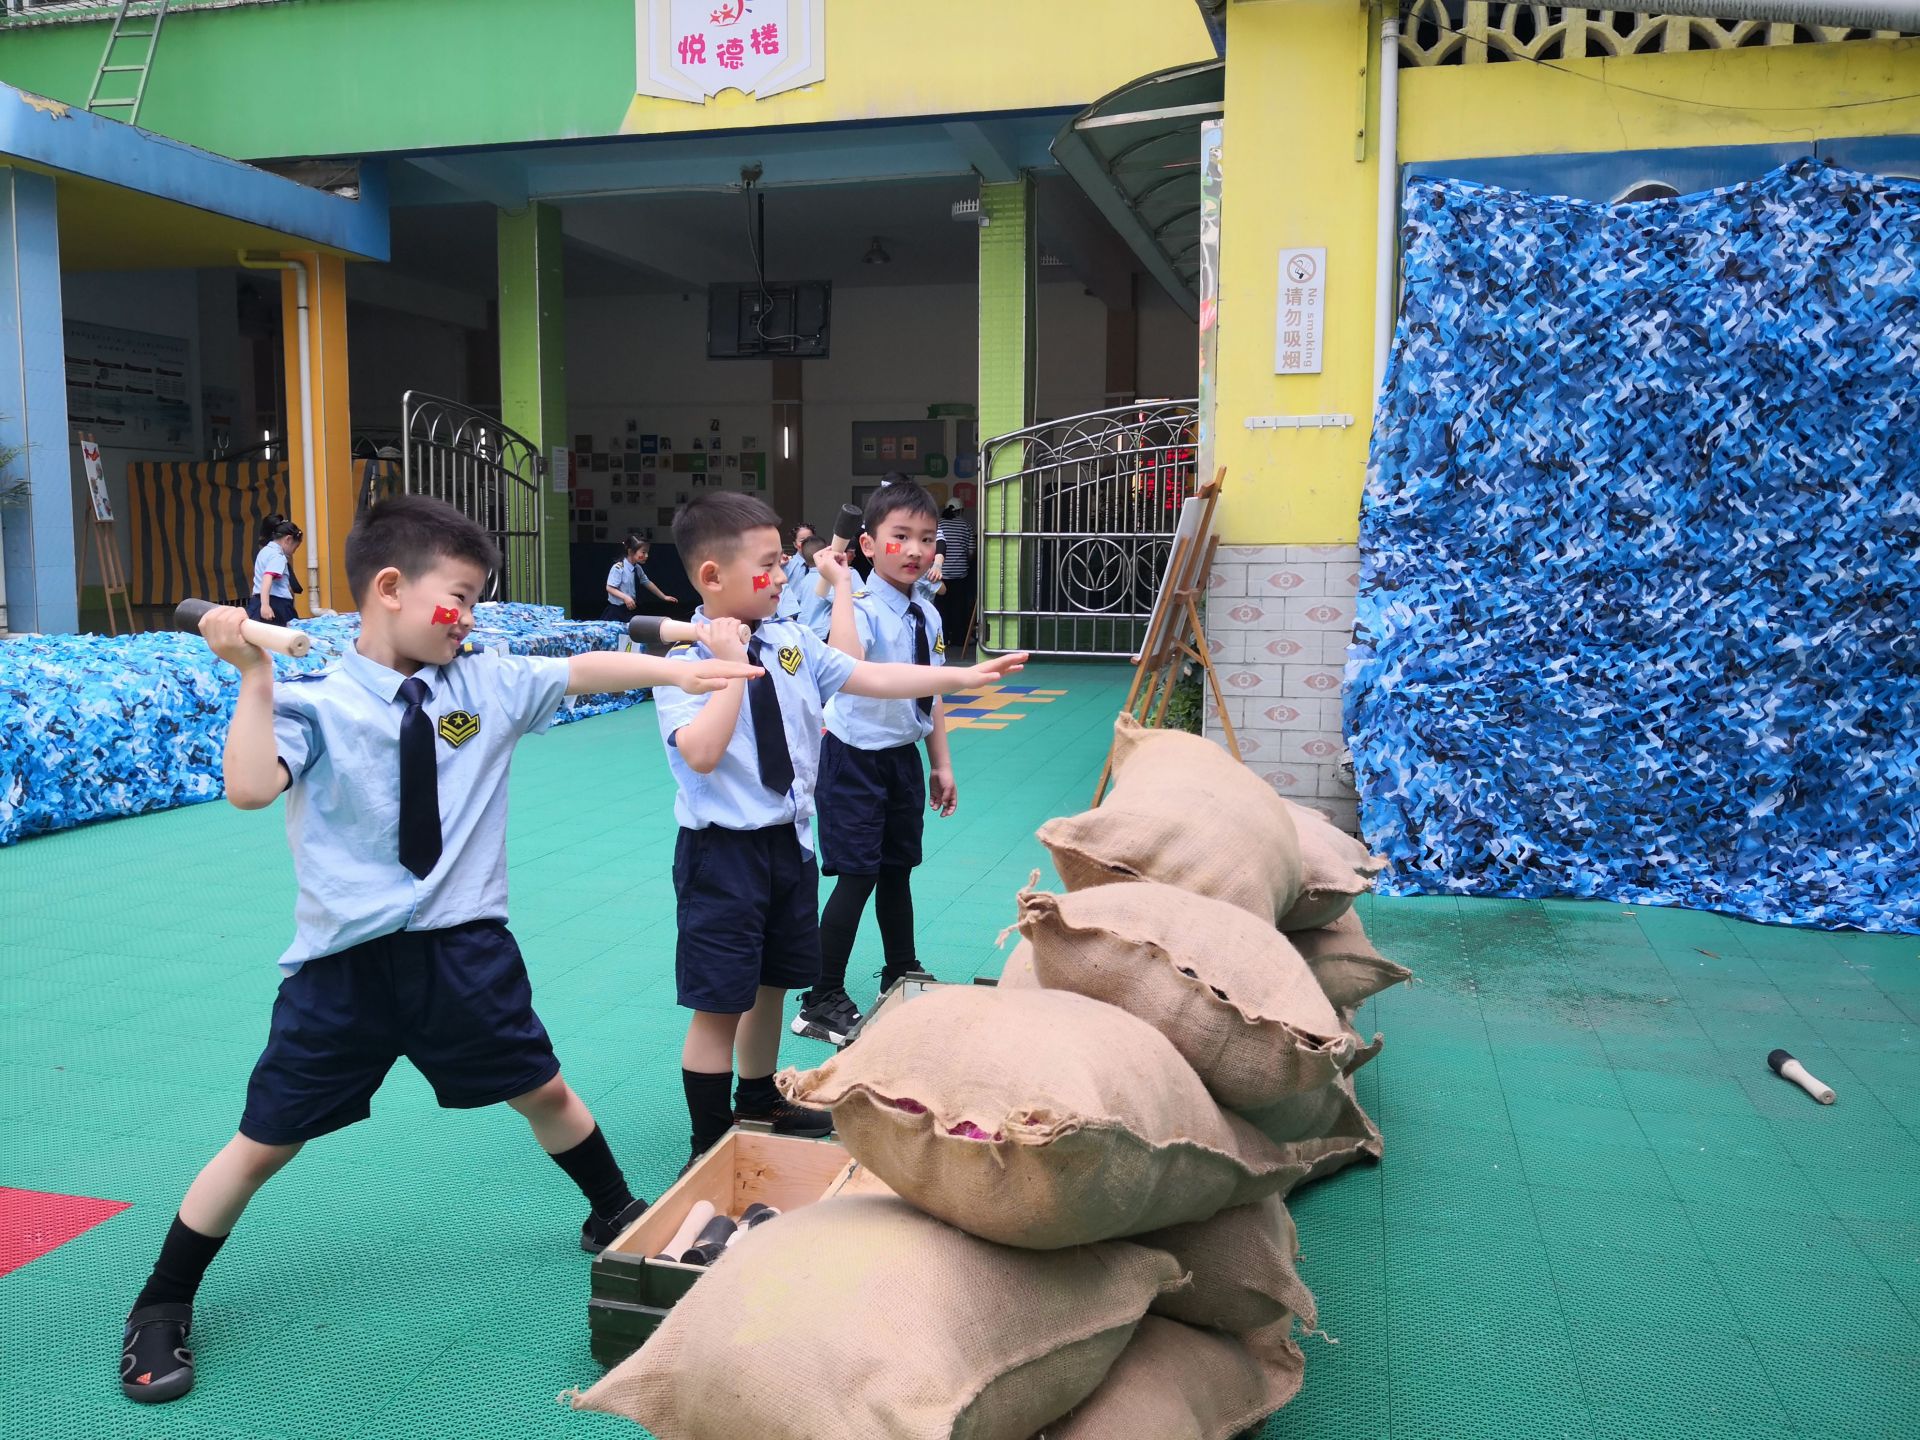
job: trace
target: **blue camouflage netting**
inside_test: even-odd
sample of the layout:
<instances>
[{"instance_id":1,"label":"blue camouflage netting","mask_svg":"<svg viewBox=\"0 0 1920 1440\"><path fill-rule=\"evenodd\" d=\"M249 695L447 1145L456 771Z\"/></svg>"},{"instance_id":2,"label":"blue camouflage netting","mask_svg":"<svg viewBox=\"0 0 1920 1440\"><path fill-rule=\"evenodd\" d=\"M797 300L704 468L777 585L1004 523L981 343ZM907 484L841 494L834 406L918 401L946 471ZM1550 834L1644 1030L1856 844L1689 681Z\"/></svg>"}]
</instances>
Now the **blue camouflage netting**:
<instances>
[{"instance_id":1,"label":"blue camouflage netting","mask_svg":"<svg viewBox=\"0 0 1920 1440\"><path fill-rule=\"evenodd\" d=\"M199 637L172 631L111 638L91 635L34 636L0 641L0 845L94 820L139 814L221 797L220 754L238 687L238 673L215 657ZM624 637L619 625L566 621L557 607L488 603L477 606L473 643L521 654L560 657L616 647ZM317 670L357 638L358 618L349 614L299 623L316 638L313 652L303 659L275 658L278 674ZM642 693L577 698L559 708L556 724L627 707L644 698Z\"/></svg>"},{"instance_id":2,"label":"blue camouflage netting","mask_svg":"<svg viewBox=\"0 0 1920 1440\"><path fill-rule=\"evenodd\" d=\"M1406 195L1405 301L1375 439L1361 526L1362 571L1345 709L1367 839L1392 862L1383 892L1584 896L1697 906L1760 920L1894 930L1920 924L1920 185L1801 161L1749 183L1685 199L1610 207L1459 182L1415 182Z\"/></svg>"}]
</instances>

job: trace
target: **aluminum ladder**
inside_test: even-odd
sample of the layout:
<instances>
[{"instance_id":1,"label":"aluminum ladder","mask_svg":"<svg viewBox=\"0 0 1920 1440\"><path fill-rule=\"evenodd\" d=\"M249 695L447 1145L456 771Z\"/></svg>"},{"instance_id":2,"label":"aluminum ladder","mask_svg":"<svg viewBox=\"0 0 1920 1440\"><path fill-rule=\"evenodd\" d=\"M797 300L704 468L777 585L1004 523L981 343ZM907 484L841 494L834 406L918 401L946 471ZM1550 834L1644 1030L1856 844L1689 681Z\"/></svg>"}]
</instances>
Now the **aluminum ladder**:
<instances>
[{"instance_id":1,"label":"aluminum ladder","mask_svg":"<svg viewBox=\"0 0 1920 1440\"><path fill-rule=\"evenodd\" d=\"M168 0L155 0L137 16L129 16L135 0L120 0L86 106L89 112L123 120L130 125L136 124L161 30L168 11ZM135 75L132 96L103 96L101 91L109 75ZM137 63L122 63L116 56L122 41L145 45ZM146 29L127 29L129 18L152 21ZM115 91L124 89L124 85L115 84Z\"/></svg>"}]
</instances>

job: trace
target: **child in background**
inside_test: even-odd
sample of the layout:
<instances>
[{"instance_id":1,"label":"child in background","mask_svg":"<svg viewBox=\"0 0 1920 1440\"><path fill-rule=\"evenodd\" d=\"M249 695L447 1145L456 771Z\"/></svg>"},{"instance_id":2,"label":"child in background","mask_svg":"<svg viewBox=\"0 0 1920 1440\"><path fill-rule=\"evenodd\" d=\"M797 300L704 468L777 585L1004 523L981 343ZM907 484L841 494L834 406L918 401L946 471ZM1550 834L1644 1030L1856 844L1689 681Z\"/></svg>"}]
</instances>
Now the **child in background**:
<instances>
[{"instance_id":1,"label":"child in background","mask_svg":"<svg viewBox=\"0 0 1920 1440\"><path fill-rule=\"evenodd\" d=\"M284 954L268 1040L250 1078L238 1132L191 1182L125 1325L119 1375L123 1395L142 1404L174 1400L193 1388L192 1306L205 1273L256 1192L311 1141L368 1118L372 1096L403 1054L428 1079L444 1109L510 1105L591 1206L579 1243L596 1254L643 1212L592 1115L566 1082L532 998L520 949L506 926L506 817L509 762L520 737L547 729L563 696L670 685L702 689L760 673L742 662L668 663L664 658L600 651L564 658L460 654L476 601L501 560L490 536L448 504L404 494L363 511L345 542L345 567L362 623L353 649L323 671L275 680L270 656L241 638L242 610L224 606L205 615L200 629L213 651L240 671L239 695L224 747L226 797L239 809L262 809L286 792L286 823L298 885L295 938ZM169 1133L164 1108L148 1117L157 1134ZM294 1353L274 1365L315 1363Z\"/></svg>"},{"instance_id":2,"label":"child in background","mask_svg":"<svg viewBox=\"0 0 1920 1440\"><path fill-rule=\"evenodd\" d=\"M867 663L831 647L795 619L775 618L786 581L777 515L755 496L721 491L696 497L676 518L674 538L703 604L693 617L698 639L668 651L668 663L698 663L710 656L761 667L764 677L700 696L665 690L658 706L661 731L678 791L674 813L681 827L672 868L678 904L678 1002L693 1012L682 1056L683 1083L692 1127L690 1165L738 1120L770 1121L776 1133L817 1137L831 1132L831 1116L781 1098L773 1082L787 990L814 985L819 977L818 877L812 853L812 819L824 703L840 692L907 701L940 693L944 672L929 666ZM833 629L853 631L851 590L845 561L822 548L813 563L834 589ZM989 684L1023 667L1025 655L1009 655L957 675L958 684Z\"/></svg>"},{"instance_id":3,"label":"child in background","mask_svg":"<svg viewBox=\"0 0 1920 1440\"><path fill-rule=\"evenodd\" d=\"M800 583L786 592L798 620L824 642L829 639L834 599L833 590L824 596L817 593L815 560L821 550L828 548L827 541L817 536L810 536L801 545L802 569Z\"/></svg>"},{"instance_id":4,"label":"child in background","mask_svg":"<svg viewBox=\"0 0 1920 1440\"><path fill-rule=\"evenodd\" d=\"M924 816L929 806L944 817L954 813L957 797L939 691L919 700L865 699L845 690L828 703L818 791L822 873L839 877L820 921L821 977L804 997L792 1028L795 1033L841 1045L862 1017L845 990L848 963L867 901L874 895L884 954L881 993L917 965L910 872L921 863ZM836 626L833 644L858 660L944 666L945 639L926 573L933 563L938 511L930 495L917 483L901 478L881 488L867 502L860 545L874 566L868 587L854 592L854 634ZM931 800L917 747L924 742L931 776ZM963 673L949 689L966 687Z\"/></svg>"},{"instance_id":5,"label":"child in background","mask_svg":"<svg viewBox=\"0 0 1920 1440\"><path fill-rule=\"evenodd\" d=\"M674 598L661 591L648 577L643 567L650 554L650 542L638 535L630 533L626 539L626 558L611 567L606 581L607 607L600 618L604 621L624 622L636 613L639 594L644 589L666 604L677 603Z\"/></svg>"},{"instance_id":6,"label":"child in background","mask_svg":"<svg viewBox=\"0 0 1920 1440\"><path fill-rule=\"evenodd\" d=\"M303 540L302 530L283 515L273 514L263 521L260 530L261 547L255 557L251 591L244 607L249 618L284 627L296 616L292 588L291 557Z\"/></svg>"}]
</instances>

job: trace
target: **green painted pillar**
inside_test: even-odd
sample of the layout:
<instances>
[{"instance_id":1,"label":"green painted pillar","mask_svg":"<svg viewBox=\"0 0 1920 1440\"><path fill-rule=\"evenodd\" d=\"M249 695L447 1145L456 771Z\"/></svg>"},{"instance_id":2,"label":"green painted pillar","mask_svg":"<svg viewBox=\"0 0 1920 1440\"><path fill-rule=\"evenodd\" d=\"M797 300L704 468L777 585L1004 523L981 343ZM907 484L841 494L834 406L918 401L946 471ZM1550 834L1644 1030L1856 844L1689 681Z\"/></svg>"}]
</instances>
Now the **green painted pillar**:
<instances>
[{"instance_id":1,"label":"green painted pillar","mask_svg":"<svg viewBox=\"0 0 1920 1440\"><path fill-rule=\"evenodd\" d=\"M979 238L979 339L978 426L983 440L1026 428L1035 421L1037 256L1033 220L1034 195L1031 178L1023 175L1018 181L981 185L981 215L986 221ZM993 540L990 535L1027 530L1021 482L991 483L1024 470L1025 446L1003 446L995 455L991 474L980 476L981 593L983 613L1022 610L1033 592L1023 567L1024 544L1018 539ZM984 644L990 650L1014 650L1029 642L1034 628L1017 620L987 618Z\"/></svg>"},{"instance_id":2,"label":"green painted pillar","mask_svg":"<svg viewBox=\"0 0 1920 1440\"><path fill-rule=\"evenodd\" d=\"M518 212L500 212L498 219L498 276L502 421L530 439L544 458L566 443L565 317L561 214L556 207L535 202ZM567 497L554 489L550 476L543 476L538 504L542 541L544 603L570 606L569 519Z\"/></svg>"}]
</instances>

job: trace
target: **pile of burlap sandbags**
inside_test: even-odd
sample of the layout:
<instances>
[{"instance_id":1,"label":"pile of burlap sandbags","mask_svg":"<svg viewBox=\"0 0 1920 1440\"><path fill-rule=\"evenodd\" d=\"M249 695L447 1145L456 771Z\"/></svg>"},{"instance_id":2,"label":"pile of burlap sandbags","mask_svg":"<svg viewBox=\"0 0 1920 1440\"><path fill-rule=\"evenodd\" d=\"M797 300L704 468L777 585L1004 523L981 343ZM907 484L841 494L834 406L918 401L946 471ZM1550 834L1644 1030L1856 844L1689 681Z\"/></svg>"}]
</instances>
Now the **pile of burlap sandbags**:
<instances>
[{"instance_id":1,"label":"pile of burlap sandbags","mask_svg":"<svg viewBox=\"0 0 1920 1440\"><path fill-rule=\"evenodd\" d=\"M1295 1273L1296 1234L1281 1197L1304 1180L1380 1151L1379 1136L1353 1098L1351 1070L1378 1050L1352 1031L1353 1008L1406 973L1371 952L1348 911L1373 870L1363 848L1308 812L1297 813L1235 760L1195 737L1143 731L1122 719L1114 791L1100 809L1041 829L1070 893L1021 892L1017 924L1023 938L998 987L940 987L895 1010L820 1069L779 1075L785 1095L832 1111L840 1141L895 1197L839 1197L802 1208L749 1233L680 1301L649 1342L575 1403L636 1418L663 1440L1091 1440L1095 1437L1228 1440L1296 1395L1305 1365L1297 1336L1315 1325L1313 1298ZM1274 923L1313 925L1312 959Z\"/></svg>"}]
</instances>

